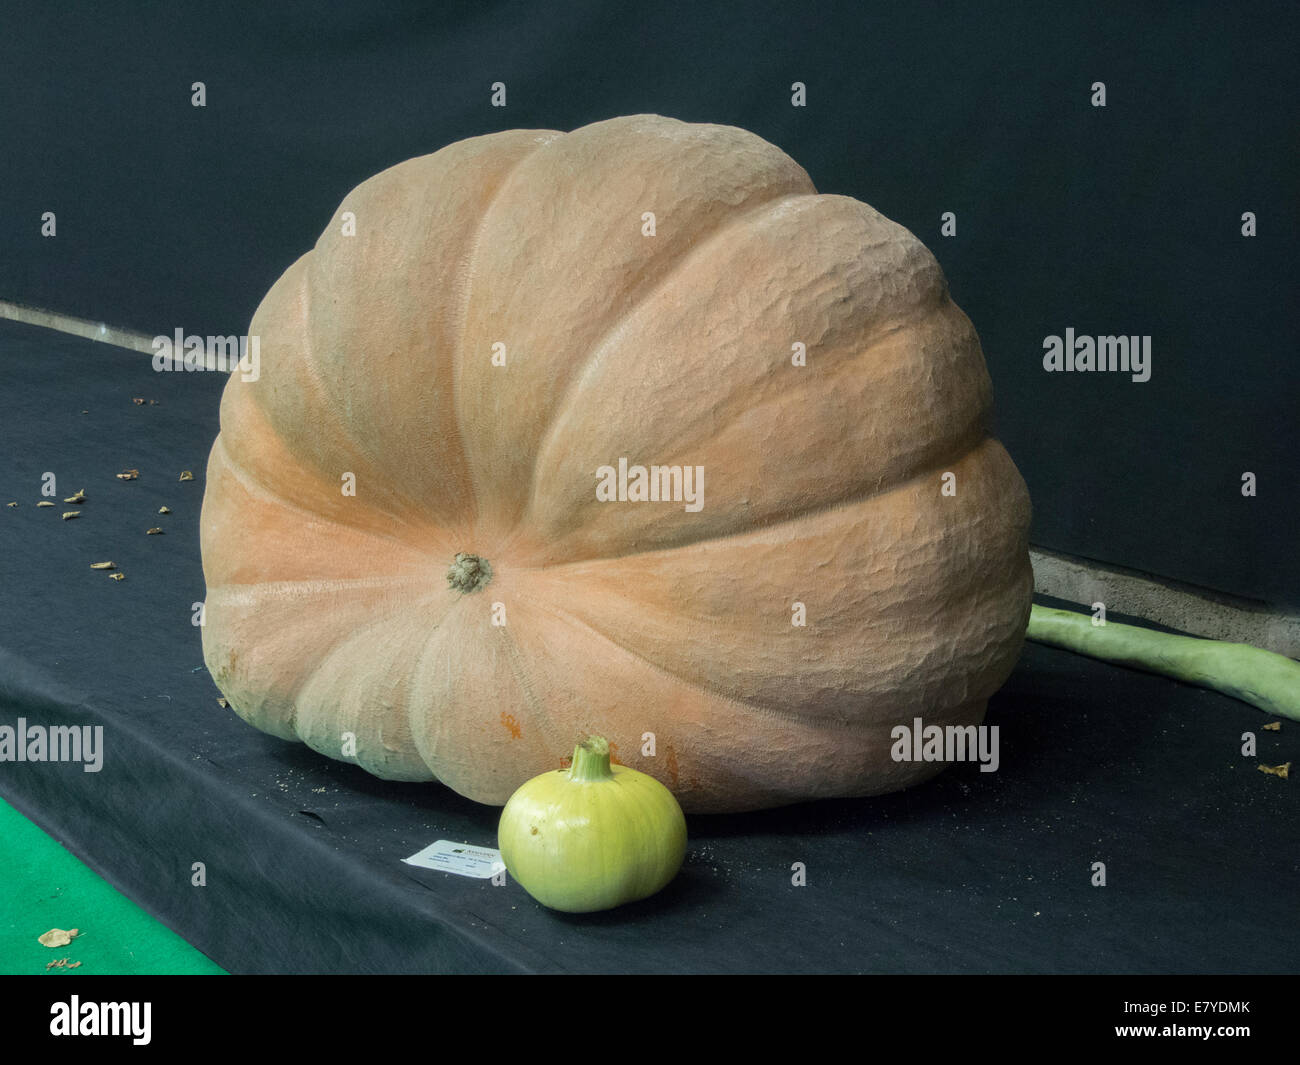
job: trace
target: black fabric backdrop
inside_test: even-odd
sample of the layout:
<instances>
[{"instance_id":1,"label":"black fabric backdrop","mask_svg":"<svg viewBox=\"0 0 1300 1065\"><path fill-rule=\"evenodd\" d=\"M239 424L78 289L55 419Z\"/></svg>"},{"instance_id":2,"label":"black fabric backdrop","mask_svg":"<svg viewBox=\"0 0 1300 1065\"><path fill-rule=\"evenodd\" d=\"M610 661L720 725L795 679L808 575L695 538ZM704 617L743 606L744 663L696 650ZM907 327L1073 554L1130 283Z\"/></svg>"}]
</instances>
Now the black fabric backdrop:
<instances>
[{"instance_id":1,"label":"black fabric backdrop","mask_svg":"<svg viewBox=\"0 0 1300 1065\"><path fill-rule=\"evenodd\" d=\"M745 127L774 142L805 166L821 191L857 196L911 229L934 250L983 339L997 395L999 432L1025 476L1035 503L1034 543L1264 600L1300 605L1300 559L1290 534L1300 525L1295 285L1300 139L1296 135L1300 7L1291 3L874 4L758 2L627 5L581 0L571 3L438 4L8 5L0 45L0 297L164 334L242 334L267 287L314 241L349 188L387 166L469 136L514 127L569 129L610 116L648 111ZM1142 385L1115 374L1046 374L1041 367L1043 339L1071 327L1081 334L1151 335L1154 373ZM507 84L507 107L490 107L490 85ZM56 212L57 237L41 237L42 212ZM791 107L792 82L807 84L807 107ZM1241 497L1242 472L1257 474L1257 497ZM1257 214L1258 237L1240 235L1244 211ZM956 212L957 235L939 235L943 211ZM206 83L207 107L190 106L193 82ZM1090 106L1093 82L1106 83L1107 107Z\"/></svg>"},{"instance_id":2,"label":"black fabric backdrop","mask_svg":"<svg viewBox=\"0 0 1300 1065\"><path fill-rule=\"evenodd\" d=\"M152 372L148 357L31 327L0 322L0 396L5 397L0 476L0 512L0 724L103 725L106 751L98 774L74 764L0 763L0 793L131 897L231 972L1064 972L1294 973L1300 942L1293 901L1300 896L1300 820L1295 785L1258 772L1255 763L1298 760L1297 726L1262 733L1265 715L1222 696L1033 645L988 711L1001 736L1001 769L988 775L962 764L923 786L884 798L810 803L758 814L688 818L690 849L681 875L661 895L618 911L579 917L545 911L512 882L502 887L408 866L399 861L439 838L493 846L499 810L465 800L440 785L390 784L258 732L218 705L191 616L204 591L197 534L205 465L224 374ZM37 510L40 475L57 471L58 498L86 489L79 520L61 521L62 504ZM117 583L88 564L110 558L127 578ZM1240 756L1243 732L1259 736L1259 759ZM1108 886L1090 886L1094 861L1106 862ZM192 862L206 863L207 887L190 885ZM792 886L792 863L806 863L807 887ZM129 466L141 472L127 483L113 476Z\"/></svg>"}]
</instances>

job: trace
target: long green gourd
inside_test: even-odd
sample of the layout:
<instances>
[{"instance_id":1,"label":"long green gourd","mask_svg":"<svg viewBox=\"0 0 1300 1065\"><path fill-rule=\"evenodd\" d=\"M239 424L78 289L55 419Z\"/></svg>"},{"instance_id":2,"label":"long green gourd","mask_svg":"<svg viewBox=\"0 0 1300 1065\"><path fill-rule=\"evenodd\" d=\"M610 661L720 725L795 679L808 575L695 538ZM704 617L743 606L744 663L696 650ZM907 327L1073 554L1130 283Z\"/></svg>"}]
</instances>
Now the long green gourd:
<instances>
[{"instance_id":1,"label":"long green gourd","mask_svg":"<svg viewBox=\"0 0 1300 1065\"><path fill-rule=\"evenodd\" d=\"M1108 621L1103 625L1094 625L1092 616L1033 604L1026 637L1034 641L1070 650L1090 657L1159 674L1215 690L1258 707L1266 712L1300 721L1300 662L1254 646L1159 632Z\"/></svg>"}]
</instances>

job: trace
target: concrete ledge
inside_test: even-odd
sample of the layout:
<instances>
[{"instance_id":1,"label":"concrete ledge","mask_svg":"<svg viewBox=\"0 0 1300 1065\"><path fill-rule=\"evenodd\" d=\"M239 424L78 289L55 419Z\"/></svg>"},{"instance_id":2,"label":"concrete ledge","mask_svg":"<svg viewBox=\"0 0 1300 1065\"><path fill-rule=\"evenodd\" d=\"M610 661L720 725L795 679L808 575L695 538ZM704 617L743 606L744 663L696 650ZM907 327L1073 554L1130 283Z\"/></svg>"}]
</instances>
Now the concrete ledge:
<instances>
[{"instance_id":1,"label":"concrete ledge","mask_svg":"<svg viewBox=\"0 0 1300 1065\"><path fill-rule=\"evenodd\" d=\"M1096 602L1105 603L1106 609L1139 617L1184 632L1213 639L1246 643L1294 658L1300 658L1300 616L1256 600L1244 599L1118 567L1034 547L1031 551L1036 591L1088 607Z\"/></svg>"},{"instance_id":2,"label":"concrete ledge","mask_svg":"<svg viewBox=\"0 0 1300 1065\"><path fill-rule=\"evenodd\" d=\"M148 354L153 354L152 337L143 334L94 321L28 307L0 299L0 318L48 328Z\"/></svg>"}]
</instances>

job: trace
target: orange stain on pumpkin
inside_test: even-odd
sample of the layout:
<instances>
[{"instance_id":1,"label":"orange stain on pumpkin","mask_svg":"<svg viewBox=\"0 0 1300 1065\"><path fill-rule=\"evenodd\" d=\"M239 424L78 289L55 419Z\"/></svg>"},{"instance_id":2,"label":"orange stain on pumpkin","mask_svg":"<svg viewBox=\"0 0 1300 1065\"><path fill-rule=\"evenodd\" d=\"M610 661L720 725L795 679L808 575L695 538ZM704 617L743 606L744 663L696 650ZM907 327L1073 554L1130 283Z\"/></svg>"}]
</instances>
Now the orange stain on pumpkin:
<instances>
[{"instance_id":1,"label":"orange stain on pumpkin","mask_svg":"<svg viewBox=\"0 0 1300 1065\"><path fill-rule=\"evenodd\" d=\"M502 710L500 717L501 723L510 733L513 739L518 739L521 735L521 728L515 718Z\"/></svg>"}]
</instances>

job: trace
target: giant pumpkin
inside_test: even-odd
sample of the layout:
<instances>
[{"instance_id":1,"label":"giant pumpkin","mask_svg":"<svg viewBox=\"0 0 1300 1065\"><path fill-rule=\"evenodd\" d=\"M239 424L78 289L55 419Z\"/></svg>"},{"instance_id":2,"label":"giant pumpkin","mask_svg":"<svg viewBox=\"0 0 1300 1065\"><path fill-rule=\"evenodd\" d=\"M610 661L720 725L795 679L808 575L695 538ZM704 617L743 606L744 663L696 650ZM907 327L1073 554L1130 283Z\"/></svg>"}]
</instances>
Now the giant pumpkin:
<instances>
[{"instance_id":1,"label":"giant pumpkin","mask_svg":"<svg viewBox=\"0 0 1300 1065\"><path fill-rule=\"evenodd\" d=\"M321 238L269 290L250 326L260 345L260 378L231 374L208 467L202 519L206 664L235 711L257 727L392 780L438 780L474 801L502 805L520 784L561 762L586 735L606 735L616 760L666 783L687 811L735 811L899 789L934 774L940 763L894 761L890 731L897 724L977 724L1019 655L1031 603L1027 491L1009 455L989 434L991 387L975 329L952 301L938 263L914 235L853 198L818 194L805 171L774 146L743 130L640 114L567 132L520 130L472 138L390 168L350 192Z\"/></svg>"}]
</instances>

